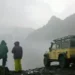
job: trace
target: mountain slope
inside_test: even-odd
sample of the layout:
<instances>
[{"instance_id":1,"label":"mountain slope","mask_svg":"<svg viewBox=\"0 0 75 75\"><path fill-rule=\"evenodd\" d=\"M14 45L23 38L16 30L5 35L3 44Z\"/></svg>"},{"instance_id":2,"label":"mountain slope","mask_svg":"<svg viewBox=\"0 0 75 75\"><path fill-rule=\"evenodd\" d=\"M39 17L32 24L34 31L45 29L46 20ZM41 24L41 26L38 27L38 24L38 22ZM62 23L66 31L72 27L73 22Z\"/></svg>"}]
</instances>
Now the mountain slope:
<instances>
[{"instance_id":1,"label":"mountain slope","mask_svg":"<svg viewBox=\"0 0 75 75\"><path fill-rule=\"evenodd\" d=\"M57 30L56 31L54 30L60 28L60 26L59 26L62 22L63 21L53 16L50 21L49 21L47 25L43 26L43 28L41 28L35 31L30 35L28 36L26 40L34 40L32 41L36 40L34 41L39 40L37 41L42 40L40 41L44 40L42 41L46 40L49 40L51 36L52 38L53 35ZM60 30L61 29L59 29L59 30Z\"/></svg>"},{"instance_id":2,"label":"mountain slope","mask_svg":"<svg viewBox=\"0 0 75 75\"><path fill-rule=\"evenodd\" d=\"M64 36L68 35L75 34L74 32L75 24L75 14L70 16L64 20L60 20L60 19L55 17L54 15L49 22L48 21L47 25L44 26L44 27L37 30L30 35L28 36L26 40L34 40L32 41L36 40L34 41L39 40L37 41L42 40L40 41L44 40L42 41L46 40L50 40L53 39Z\"/></svg>"}]
</instances>

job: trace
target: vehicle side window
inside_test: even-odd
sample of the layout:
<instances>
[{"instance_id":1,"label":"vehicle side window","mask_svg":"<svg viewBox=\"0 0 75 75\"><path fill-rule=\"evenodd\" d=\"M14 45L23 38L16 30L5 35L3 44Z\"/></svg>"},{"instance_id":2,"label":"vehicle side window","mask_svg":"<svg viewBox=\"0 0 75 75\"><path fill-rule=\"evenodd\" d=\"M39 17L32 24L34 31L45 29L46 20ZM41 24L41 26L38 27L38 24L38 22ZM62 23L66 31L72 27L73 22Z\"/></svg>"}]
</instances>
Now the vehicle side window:
<instances>
[{"instance_id":1,"label":"vehicle side window","mask_svg":"<svg viewBox=\"0 0 75 75\"><path fill-rule=\"evenodd\" d=\"M72 48L75 48L75 39L74 41L72 40L70 44L71 49Z\"/></svg>"},{"instance_id":2,"label":"vehicle side window","mask_svg":"<svg viewBox=\"0 0 75 75\"><path fill-rule=\"evenodd\" d=\"M69 41L66 41L62 43L62 48L69 48L69 44L70 46Z\"/></svg>"},{"instance_id":3,"label":"vehicle side window","mask_svg":"<svg viewBox=\"0 0 75 75\"><path fill-rule=\"evenodd\" d=\"M55 43L52 47L52 50L55 50L56 49L56 45Z\"/></svg>"},{"instance_id":4,"label":"vehicle side window","mask_svg":"<svg viewBox=\"0 0 75 75\"><path fill-rule=\"evenodd\" d=\"M60 45L58 43L56 46L56 49L60 49Z\"/></svg>"}]
</instances>

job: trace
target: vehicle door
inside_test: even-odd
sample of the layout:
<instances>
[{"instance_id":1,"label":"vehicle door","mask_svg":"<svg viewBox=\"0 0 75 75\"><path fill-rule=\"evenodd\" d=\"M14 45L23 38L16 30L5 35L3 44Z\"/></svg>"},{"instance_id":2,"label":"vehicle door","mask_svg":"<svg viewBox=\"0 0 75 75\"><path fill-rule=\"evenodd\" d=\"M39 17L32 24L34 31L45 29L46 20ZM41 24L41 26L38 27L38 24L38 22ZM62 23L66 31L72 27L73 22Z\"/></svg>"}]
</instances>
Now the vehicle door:
<instances>
[{"instance_id":1,"label":"vehicle door","mask_svg":"<svg viewBox=\"0 0 75 75\"><path fill-rule=\"evenodd\" d=\"M52 48L50 52L50 59L56 59L56 44L53 44Z\"/></svg>"}]
</instances>

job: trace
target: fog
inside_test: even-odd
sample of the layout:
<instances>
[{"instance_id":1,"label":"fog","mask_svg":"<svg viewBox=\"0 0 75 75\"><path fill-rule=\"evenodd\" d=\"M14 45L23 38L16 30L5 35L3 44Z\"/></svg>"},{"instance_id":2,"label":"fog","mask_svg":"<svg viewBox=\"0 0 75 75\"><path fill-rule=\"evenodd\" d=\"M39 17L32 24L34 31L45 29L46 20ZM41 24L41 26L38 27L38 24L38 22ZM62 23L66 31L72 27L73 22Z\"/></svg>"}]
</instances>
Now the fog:
<instances>
[{"instance_id":1,"label":"fog","mask_svg":"<svg viewBox=\"0 0 75 75\"><path fill-rule=\"evenodd\" d=\"M37 29L45 25L45 23L46 25L48 21L52 16L53 15L54 15L62 19L63 19L72 14L75 13L75 9L74 8L75 4L75 0L0 0L0 26L15 26L22 27L33 28Z\"/></svg>"},{"instance_id":2,"label":"fog","mask_svg":"<svg viewBox=\"0 0 75 75\"><path fill-rule=\"evenodd\" d=\"M75 21L74 21L75 19L75 0L0 0L0 43L1 41L1 40L5 40L9 49L8 58L7 66L12 70L14 69L14 63L13 56L11 52L12 49L14 45L14 42L18 40L19 42L20 40L20 44L23 48L23 56L22 63L24 71L26 69L27 69L39 67L45 66L43 64L43 55L48 49L50 45L50 43L53 39L61 37L68 35L75 35L75 25L74 27ZM74 15L72 15L73 13ZM0 63L1 65L1 61ZM70 16L71 15L73 16Z\"/></svg>"},{"instance_id":3,"label":"fog","mask_svg":"<svg viewBox=\"0 0 75 75\"><path fill-rule=\"evenodd\" d=\"M43 64L43 56L46 51L49 51L50 43L51 41L55 39L64 37L70 35L75 35L75 24L74 26L75 22L75 14L72 15L67 17L66 19L62 20L54 16L50 19L46 25L41 28L37 30L36 30L28 36L25 40L25 42L23 42L24 47L25 51L24 56L25 65L24 68L26 69L27 67L27 69L39 67L45 66Z\"/></svg>"}]
</instances>

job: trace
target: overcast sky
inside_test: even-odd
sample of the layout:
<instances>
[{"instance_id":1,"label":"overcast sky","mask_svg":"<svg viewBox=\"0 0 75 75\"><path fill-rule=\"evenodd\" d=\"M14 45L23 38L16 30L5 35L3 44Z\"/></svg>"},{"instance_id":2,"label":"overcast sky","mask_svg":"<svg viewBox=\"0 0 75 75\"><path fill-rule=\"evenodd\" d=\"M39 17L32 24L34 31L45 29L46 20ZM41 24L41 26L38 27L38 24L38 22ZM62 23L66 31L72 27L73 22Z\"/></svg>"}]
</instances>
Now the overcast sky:
<instances>
[{"instance_id":1,"label":"overcast sky","mask_svg":"<svg viewBox=\"0 0 75 75\"><path fill-rule=\"evenodd\" d=\"M68 16L74 13L75 13L75 0L0 0L0 25L6 26L4 25L12 26L16 26L27 27L36 29L41 27L46 24L49 19L50 19L52 15L55 15L61 18L62 19L63 19Z\"/></svg>"}]
</instances>

